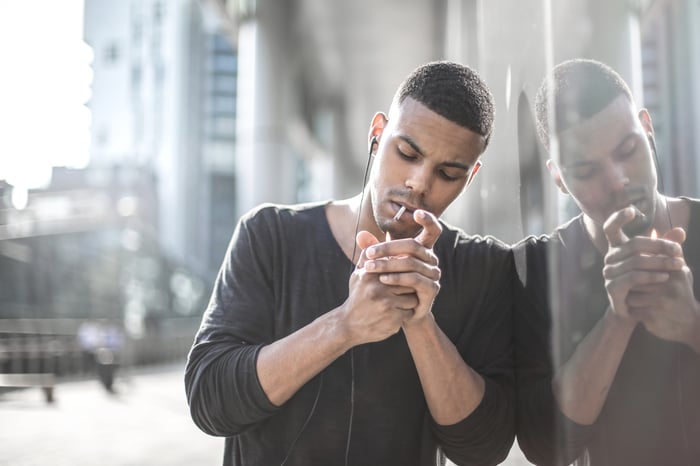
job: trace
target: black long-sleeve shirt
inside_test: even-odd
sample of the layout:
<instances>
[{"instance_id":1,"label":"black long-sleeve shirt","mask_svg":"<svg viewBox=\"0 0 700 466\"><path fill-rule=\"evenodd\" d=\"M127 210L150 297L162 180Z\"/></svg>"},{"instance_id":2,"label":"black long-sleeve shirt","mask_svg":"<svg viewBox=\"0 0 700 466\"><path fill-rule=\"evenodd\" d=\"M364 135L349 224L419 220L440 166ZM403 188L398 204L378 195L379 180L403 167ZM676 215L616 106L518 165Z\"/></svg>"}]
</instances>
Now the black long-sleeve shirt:
<instances>
[{"instance_id":1,"label":"black long-sleeve shirt","mask_svg":"<svg viewBox=\"0 0 700 466\"><path fill-rule=\"evenodd\" d=\"M438 325L453 342L466 362L483 376L487 385L483 400L471 415L454 425L438 426L430 416L413 361L402 331L384 341L359 346L334 361L279 408L271 404L261 387L256 373L256 359L261 347L292 333L343 303L348 295L348 282L353 266L335 240L328 225L323 203L295 207L267 206L254 210L239 222L188 359L185 377L187 396L194 422L208 434L227 437L224 465L280 465L288 455L287 465L344 465L351 410L353 414L348 463L352 465L435 465L441 449L456 464L488 465L498 463L506 457L513 440L514 421L511 324L511 292L514 269L510 249L493 238L470 237L446 225L434 249L442 269L441 288L432 310ZM354 408L350 400L354 381Z\"/></svg>"},{"instance_id":2,"label":"black long-sleeve shirt","mask_svg":"<svg viewBox=\"0 0 700 466\"><path fill-rule=\"evenodd\" d=\"M595 466L622 465L648 466L695 465L700 461L700 358L689 346L660 339L649 333L642 324L637 326L628 344L602 410L596 421L590 426L577 424L561 413L554 398L551 385L555 367L559 367L570 358L579 343L603 316L608 304L602 273L603 259L586 233L582 218L578 216L548 236L529 237L514 246L514 254L520 280L515 299L514 320L517 386L517 404L516 427L518 443L528 459L538 465L565 465L574 462ZM694 291L696 298L700 295L700 202L691 200L691 220L683 247L685 259L695 276Z\"/></svg>"}]
</instances>

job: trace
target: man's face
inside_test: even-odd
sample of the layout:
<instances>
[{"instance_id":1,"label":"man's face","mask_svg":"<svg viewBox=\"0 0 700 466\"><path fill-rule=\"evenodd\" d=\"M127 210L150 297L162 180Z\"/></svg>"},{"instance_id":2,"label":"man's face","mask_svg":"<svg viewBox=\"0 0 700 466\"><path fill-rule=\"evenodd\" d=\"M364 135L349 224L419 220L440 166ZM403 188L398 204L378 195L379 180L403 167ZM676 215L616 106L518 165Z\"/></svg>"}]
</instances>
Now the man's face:
<instances>
[{"instance_id":1,"label":"man's face","mask_svg":"<svg viewBox=\"0 0 700 466\"><path fill-rule=\"evenodd\" d=\"M426 210L439 217L453 200L461 193L478 169L478 158L485 148L484 137L441 116L411 98L407 98L398 106L393 106L380 134L375 163L370 178L370 192L374 220L382 231L391 233L394 238L411 237L417 234L421 228L413 221L413 211L418 208ZM397 220L392 220L403 205L407 211Z\"/></svg>"},{"instance_id":2,"label":"man's face","mask_svg":"<svg viewBox=\"0 0 700 466\"><path fill-rule=\"evenodd\" d=\"M589 119L559 133L561 163L559 167L559 180L555 169L555 180L562 190L569 193L581 210L597 224L602 227L606 219L614 212L632 204L646 216L634 221L626 228L629 234L638 234L647 230L654 219L657 182L657 177L653 162L649 136L652 130L648 114L637 114L633 104L622 94L600 112Z\"/></svg>"}]
</instances>

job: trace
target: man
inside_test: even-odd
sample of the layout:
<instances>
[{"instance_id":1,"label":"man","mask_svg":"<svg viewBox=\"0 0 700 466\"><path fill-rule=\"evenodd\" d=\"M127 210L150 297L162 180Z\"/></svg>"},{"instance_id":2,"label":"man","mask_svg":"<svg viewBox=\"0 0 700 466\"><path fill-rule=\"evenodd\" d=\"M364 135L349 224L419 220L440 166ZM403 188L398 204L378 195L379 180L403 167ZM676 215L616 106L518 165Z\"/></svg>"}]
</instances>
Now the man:
<instances>
[{"instance_id":1,"label":"man","mask_svg":"<svg viewBox=\"0 0 700 466\"><path fill-rule=\"evenodd\" d=\"M518 397L517 426L518 442L528 458L537 465L584 463L598 465L696 465L700 459L700 310L700 285L692 279L700 264L700 203L696 200L669 197L659 193L655 162L654 128L646 109L638 110L628 87L617 73L601 62L581 59L563 62L553 70L553 79L544 81L536 99L538 127L545 146L556 136L560 154L546 163L559 189L570 196L583 213L547 236L527 238L513 248L522 285L515 314Z\"/></svg>"},{"instance_id":2,"label":"man","mask_svg":"<svg viewBox=\"0 0 700 466\"><path fill-rule=\"evenodd\" d=\"M189 358L185 378L192 418L205 433L226 437L225 465L433 465L447 457L458 464L495 464L505 458L512 443L514 418L510 297L501 291L512 286L513 264L510 249L492 238L471 237L436 220L477 174L493 125L493 101L489 90L473 70L454 63L434 62L415 69L398 88L388 116L378 112L371 121L367 142L374 161L365 193L351 199L293 206L263 206L247 214L238 224Z\"/></svg>"}]
</instances>

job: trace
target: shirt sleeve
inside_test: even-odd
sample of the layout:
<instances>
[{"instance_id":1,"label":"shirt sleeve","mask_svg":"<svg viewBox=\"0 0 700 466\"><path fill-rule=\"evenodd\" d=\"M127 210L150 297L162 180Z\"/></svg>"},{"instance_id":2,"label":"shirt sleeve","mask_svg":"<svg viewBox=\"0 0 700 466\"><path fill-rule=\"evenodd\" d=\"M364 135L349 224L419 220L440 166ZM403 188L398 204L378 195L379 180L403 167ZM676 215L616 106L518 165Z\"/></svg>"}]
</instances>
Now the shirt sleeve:
<instances>
[{"instance_id":1,"label":"shirt sleeve","mask_svg":"<svg viewBox=\"0 0 700 466\"><path fill-rule=\"evenodd\" d=\"M433 430L446 456L457 465L484 465L499 464L507 457L514 439L514 384L512 338L512 282L515 277L511 250L493 247L488 257L481 264L472 257L465 258L484 280L470 285L471 289L476 291L466 302L471 304L478 317L472 327L458 337L456 345L465 362L482 376L485 382L485 391L481 402L469 416L456 424L448 426L437 425L433 420Z\"/></svg>"},{"instance_id":2,"label":"shirt sleeve","mask_svg":"<svg viewBox=\"0 0 700 466\"><path fill-rule=\"evenodd\" d=\"M547 265L544 249L545 245L532 238L514 247L518 279L514 285L515 301L514 309L515 351L517 391L516 402L516 432L519 446L529 461L540 466L570 464L582 454L593 427L577 424L561 413L552 390L553 366L551 332L552 320L549 307Z\"/></svg>"},{"instance_id":3,"label":"shirt sleeve","mask_svg":"<svg viewBox=\"0 0 700 466\"><path fill-rule=\"evenodd\" d=\"M226 256L215 283L211 298L187 360L185 375L185 388L192 418L199 428L210 435L229 436L237 434L274 414L278 408L269 401L260 384L256 368L257 357L262 346L272 339L275 302L271 273L274 258L273 229L263 213L257 212L244 217L236 227Z\"/></svg>"}]
</instances>

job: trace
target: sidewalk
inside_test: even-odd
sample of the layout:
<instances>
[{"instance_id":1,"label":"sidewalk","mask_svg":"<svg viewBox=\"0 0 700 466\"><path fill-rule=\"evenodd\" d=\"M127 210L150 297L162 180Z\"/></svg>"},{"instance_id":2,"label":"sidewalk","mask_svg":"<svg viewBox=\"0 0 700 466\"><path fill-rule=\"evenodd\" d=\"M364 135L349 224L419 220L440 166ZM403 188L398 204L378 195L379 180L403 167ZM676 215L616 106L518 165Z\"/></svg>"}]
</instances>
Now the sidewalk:
<instances>
[{"instance_id":1,"label":"sidewalk","mask_svg":"<svg viewBox=\"0 0 700 466\"><path fill-rule=\"evenodd\" d=\"M55 390L55 404L47 405L40 389L26 389L0 394L0 466L218 466L222 465L223 439L210 437L198 430L190 419L184 393L183 366L170 365L149 368L119 374L115 385L116 395L109 395L96 379L92 380L59 383ZM529 464L518 450L516 445L504 466L525 466Z\"/></svg>"},{"instance_id":2,"label":"sidewalk","mask_svg":"<svg viewBox=\"0 0 700 466\"><path fill-rule=\"evenodd\" d=\"M95 380L60 383L55 387L55 404L47 406L40 389L26 389L0 394L0 440L0 466L7 466L192 466L222 465L223 439L209 437L197 429L190 419L185 399L182 366L173 366L149 368L149 372L123 374L114 385L118 395L111 395Z\"/></svg>"}]
</instances>

